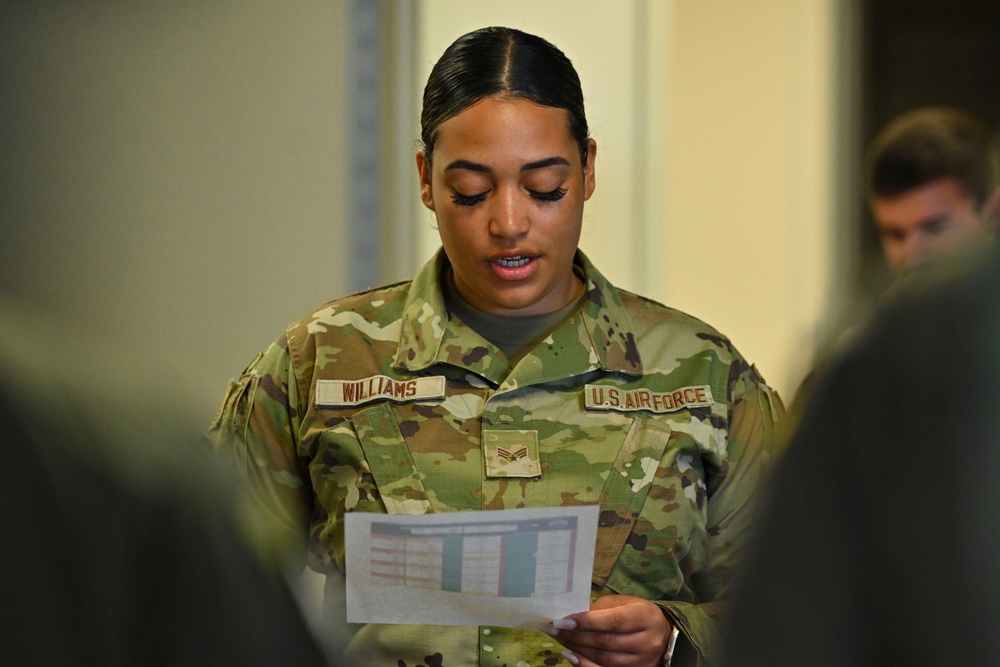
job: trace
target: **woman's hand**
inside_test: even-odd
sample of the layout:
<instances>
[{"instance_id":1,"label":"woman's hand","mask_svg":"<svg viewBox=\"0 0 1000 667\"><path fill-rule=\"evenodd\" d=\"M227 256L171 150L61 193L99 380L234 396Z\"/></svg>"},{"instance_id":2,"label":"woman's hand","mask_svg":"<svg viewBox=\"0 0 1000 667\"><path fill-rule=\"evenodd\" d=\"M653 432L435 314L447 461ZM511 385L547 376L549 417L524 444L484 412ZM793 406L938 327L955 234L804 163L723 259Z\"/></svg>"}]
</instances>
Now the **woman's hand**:
<instances>
[{"instance_id":1,"label":"woman's hand","mask_svg":"<svg viewBox=\"0 0 1000 667\"><path fill-rule=\"evenodd\" d=\"M573 653L564 652L565 657L578 667L656 667L660 665L673 627L660 608L648 600L627 595L609 595L598 598L592 605L590 610L556 620L546 631Z\"/></svg>"}]
</instances>

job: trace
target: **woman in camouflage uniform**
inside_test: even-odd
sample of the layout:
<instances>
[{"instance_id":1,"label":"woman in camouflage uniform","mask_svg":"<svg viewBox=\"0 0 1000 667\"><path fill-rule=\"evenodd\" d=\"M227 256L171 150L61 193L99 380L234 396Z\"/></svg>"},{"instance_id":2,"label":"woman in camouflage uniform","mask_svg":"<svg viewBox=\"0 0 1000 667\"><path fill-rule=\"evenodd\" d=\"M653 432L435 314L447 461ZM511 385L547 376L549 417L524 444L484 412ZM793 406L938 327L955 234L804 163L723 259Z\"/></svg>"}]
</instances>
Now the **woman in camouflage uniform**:
<instances>
[{"instance_id":1,"label":"woman in camouflage uniform","mask_svg":"<svg viewBox=\"0 0 1000 667\"><path fill-rule=\"evenodd\" d=\"M671 659L670 639L679 635L673 664L710 664L719 649L718 622L750 520L750 504L770 452L783 407L758 374L720 333L683 313L613 287L578 249L584 203L594 191L596 143L589 138L579 78L565 54L541 38L506 28L484 28L457 39L435 65L424 92L422 147L417 156L422 202L436 214L443 248L412 280L335 300L294 324L233 383L211 435L236 456L263 507L308 544L308 564L327 577L325 609L343 616L344 513L356 511L405 514L597 504L601 509L590 610L556 620L541 631L492 627L369 624L349 627L345 660L351 665L658 665Z\"/></svg>"}]
</instances>

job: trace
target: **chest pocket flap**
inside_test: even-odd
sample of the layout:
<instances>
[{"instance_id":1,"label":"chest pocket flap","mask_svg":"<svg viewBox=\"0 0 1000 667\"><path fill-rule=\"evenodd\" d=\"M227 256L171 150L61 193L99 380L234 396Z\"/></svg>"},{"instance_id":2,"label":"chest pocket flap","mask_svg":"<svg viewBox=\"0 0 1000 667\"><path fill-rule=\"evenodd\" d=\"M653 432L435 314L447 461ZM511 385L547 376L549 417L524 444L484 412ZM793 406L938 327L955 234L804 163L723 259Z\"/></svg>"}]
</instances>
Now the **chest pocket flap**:
<instances>
[{"instance_id":1,"label":"chest pocket flap","mask_svg":"<svg viewBox=\"0 0 1000 667\"><path fill-rule=\"evenodd\" d=\"M423 514L432 512L429 500L410 452L392 410L387 403L382 402L360 410L352 416L351 420L388 514Z\"/></svg>"},{"instance_id":2,"label":"chest pocket flap","mask_svg":"<svg viewBox=\"0 0 1000 667\"><path fill-rule=\"evenodd\" d=\"M604 587L613 567L624 547L650 489L655 481L655 476L668 442L671 430L668 426L649 419L636 418L633 422L626 436L601 495L600 505L601 509L597 537L593 578L593 583L600 587Z\"/></svg>"}]
</instances>

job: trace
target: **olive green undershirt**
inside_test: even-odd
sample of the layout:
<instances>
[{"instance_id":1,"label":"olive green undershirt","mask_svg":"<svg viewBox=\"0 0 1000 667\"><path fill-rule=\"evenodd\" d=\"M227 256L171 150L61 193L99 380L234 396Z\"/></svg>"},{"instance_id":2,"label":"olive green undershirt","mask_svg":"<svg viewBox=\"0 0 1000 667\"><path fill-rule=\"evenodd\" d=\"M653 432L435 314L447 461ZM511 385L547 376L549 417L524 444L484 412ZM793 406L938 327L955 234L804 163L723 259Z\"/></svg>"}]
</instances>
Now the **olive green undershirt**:
<instances>
[{"instance_id":1,"label":"olive green undershirt","mask_svg":"<svg viewBox=\"0 0 1000 667\"><path fill-rule=\"evenodd\" d=\"M448 311L488 341L496 346L504 353L512 367L565 320L575 313L581 306L584 298L581 290L581 296L559 310L546 314L527 316L513 316L493 314L474 308L461 297L454 286L453 276L449 267L442 277L444 298ZM579 275L579 270L574 265L574 271Z\"/></svg>"}]
</instances>

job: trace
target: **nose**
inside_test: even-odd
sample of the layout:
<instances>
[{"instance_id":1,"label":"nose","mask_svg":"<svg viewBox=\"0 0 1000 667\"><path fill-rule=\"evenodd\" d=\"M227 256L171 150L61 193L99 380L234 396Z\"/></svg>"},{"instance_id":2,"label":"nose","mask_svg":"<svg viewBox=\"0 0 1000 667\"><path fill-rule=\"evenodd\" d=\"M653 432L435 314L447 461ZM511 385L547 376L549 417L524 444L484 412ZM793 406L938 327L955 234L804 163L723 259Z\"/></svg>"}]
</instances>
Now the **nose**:
<instances>
[{"instance_id":1,"label":"nose","mask_svg":"<svg viewBox=\"0 0 1000 667\"><path fill-rule=\"evenodd\" d=\"M909 234L904 241L897 249L895 261L896 268L898 273L903 273L920 265L927 261L929 254L928 241L919 234Z\"/></svg>"},{"instance_id":2,"label":"nose","mask_svg":"<svg viewBox=\"0 0 1000 667\"><path fill-rule=\"evenodd\" d=\"M495 196L491 198L491 205L489 223L489 230L491 235L504 240L516 240L524 236L530 228L530 222L526 208L521 205L519 193L516 188L505 188L498 191Z\"/></svg>"}]
</instances>

